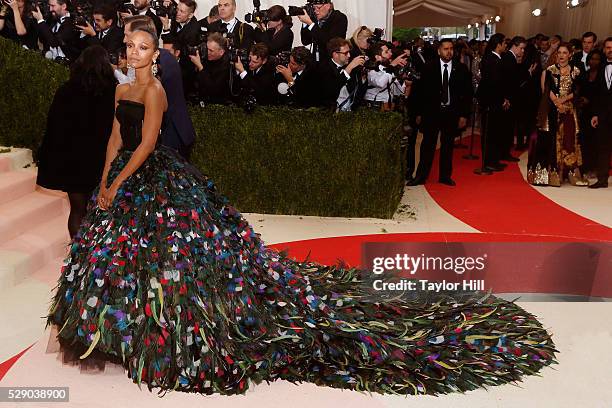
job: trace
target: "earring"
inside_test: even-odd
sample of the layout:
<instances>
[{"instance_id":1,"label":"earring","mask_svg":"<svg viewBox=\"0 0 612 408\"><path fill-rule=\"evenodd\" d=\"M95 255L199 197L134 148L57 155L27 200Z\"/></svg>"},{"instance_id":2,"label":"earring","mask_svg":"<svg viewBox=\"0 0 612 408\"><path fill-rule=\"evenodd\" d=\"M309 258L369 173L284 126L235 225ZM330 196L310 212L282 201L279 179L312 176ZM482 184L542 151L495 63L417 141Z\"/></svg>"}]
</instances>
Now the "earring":
<instances>
[{"instance_id":1,"label":"earring","mask_svg":"<svg viewBox=\"0 0 612 408\"><path fill-rule=\"evenodd\" d=\"M153 76L157 76L158 70L157 63L153 63L151 68Z\"/></svg>"}]
</instances>

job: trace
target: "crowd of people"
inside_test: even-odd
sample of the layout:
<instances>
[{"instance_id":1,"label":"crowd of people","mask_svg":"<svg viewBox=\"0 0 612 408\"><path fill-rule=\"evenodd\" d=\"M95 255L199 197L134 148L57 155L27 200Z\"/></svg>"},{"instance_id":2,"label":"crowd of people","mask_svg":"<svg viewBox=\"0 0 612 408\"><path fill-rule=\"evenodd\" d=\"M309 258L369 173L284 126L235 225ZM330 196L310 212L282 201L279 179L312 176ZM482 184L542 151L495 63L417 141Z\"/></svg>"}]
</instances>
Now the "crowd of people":
<instances>
[{"instance_id":1,"label":"crowd of people","mask_svg":"<svg viewBox=\"0 0 612 408\"><path fill-rule=\"evenodd\" d=\"M401 111L404 116L404 140L407 145L407 185L424 184L430 172L438 139L441 143L439 182L453 186L452 171L453 144L478 114L480 120L483 163L478 174L490 174L504 170L508 162L519 161L511 152L530 148L528 179L531 184L560 186L564 179L577 186L589 186L588 176L597 176L598 181L589 187L606 187L610 152L610 125L608 121L610 68L605 61L612 61L612 40L599 41L596 33L588 32L581 38L565 42L561 35L507 38L502 34L494 34L488 41L444 40L429 43L420 38L410 42L384 41L382 30L361 26L347 39L348 18L328 0L314 0L305 7L287 10L279 5L247 15L244 22L236 18L236 0L219 0L206 18L199 20L194 16L197 6L196 0L134 0L133 4L108 2L68 4L67 0L48 0L47 19L40 8L22 0L3 0L5 4L0 12L0 33L32 49L40 49L48 58L71 65L88 46L99 45L107 51L118 83L134 81L134 70L127 65L124 40L130 21L146 21L157 32L164 49L158 62L167 91L178 106L171 132L174 147L186 155L195 136L185 109L185 101L197 104L239 104L250 110L257 105L291 105L299 108L320 107L335 111L365 109ZM302 25L300 33L301 46L295 47L292 28L294 17ZM423 133L418 168L415 161L417 133Z\"/></svg>"}]
</instances>

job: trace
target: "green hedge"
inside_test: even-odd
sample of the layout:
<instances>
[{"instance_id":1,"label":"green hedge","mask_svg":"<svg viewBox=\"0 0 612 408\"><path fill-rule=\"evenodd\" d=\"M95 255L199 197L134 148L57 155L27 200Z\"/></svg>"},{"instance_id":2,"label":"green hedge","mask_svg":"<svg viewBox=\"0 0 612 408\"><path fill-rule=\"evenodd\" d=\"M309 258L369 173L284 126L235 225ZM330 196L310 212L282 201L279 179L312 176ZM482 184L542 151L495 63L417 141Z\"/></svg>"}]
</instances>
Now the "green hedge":
<instances>
[{"instance_id":1,"label":"green hedge","mask_svg":"<svg viewBox=\"0 0 612 408\"><path fill-rule=\"evenodd\" d=\"M400 115L369 112L331 114L315 110L298 111L282 107L258 108L251 115L236 107L209 106L205 108L193 107L190 112L198 137L192 158L193 163L214 180L219 189L240 211L274 214L391 218L399 204L403 190L403 155L399 144L401 120ZM0 38L0 144L27 147L36 151L44 130L47 112L55 90L68 76L66 68L47 61L38 55L21 49Z\"/></svg>"}]
</instances>

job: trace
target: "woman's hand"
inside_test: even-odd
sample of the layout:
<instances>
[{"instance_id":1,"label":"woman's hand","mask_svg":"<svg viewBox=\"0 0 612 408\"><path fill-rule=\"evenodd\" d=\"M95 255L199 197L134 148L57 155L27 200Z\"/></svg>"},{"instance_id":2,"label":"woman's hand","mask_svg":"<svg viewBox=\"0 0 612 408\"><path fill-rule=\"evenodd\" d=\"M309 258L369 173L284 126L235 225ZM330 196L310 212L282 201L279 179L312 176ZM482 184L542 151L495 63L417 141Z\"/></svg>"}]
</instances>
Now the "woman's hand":
<instances>
[{"instance_id":1,"label":"woman's hand","mask_svg":"<svg viewBox=\"0 0 612 408\"><path fill-rule=\"evenodd\" d=\"M100 188L100 192L98 196L98 206L103 210L107 211L111 207L116 195L118 191L119 186L114 183L108 189L103 187Z\"/></svg>"}]
</instances>

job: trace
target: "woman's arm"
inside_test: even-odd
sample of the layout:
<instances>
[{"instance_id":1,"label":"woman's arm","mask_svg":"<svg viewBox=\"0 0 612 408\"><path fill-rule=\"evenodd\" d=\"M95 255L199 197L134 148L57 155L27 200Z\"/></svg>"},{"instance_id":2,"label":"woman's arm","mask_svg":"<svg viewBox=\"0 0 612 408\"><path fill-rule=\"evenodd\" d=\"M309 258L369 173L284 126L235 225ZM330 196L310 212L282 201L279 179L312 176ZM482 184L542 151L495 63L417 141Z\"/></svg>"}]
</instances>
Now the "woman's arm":
<instances>
[{"instance_id":1,"label":"woman's arm","mask_svg":"<svg viewBox=\"0 0 612 408\"><path fill-rule=\"evenodd\" d=\"M116 192L123 182L135 172L145 161L155 148L162 122L163 114L166 107L166 98L162 87L159 83L157 86L150 88L146 91L144 100L145 108L145 113L142 131L142 140L140 144L133 153L129 161L114 180L109 190Z\"/></svg>"}]
</instances>

